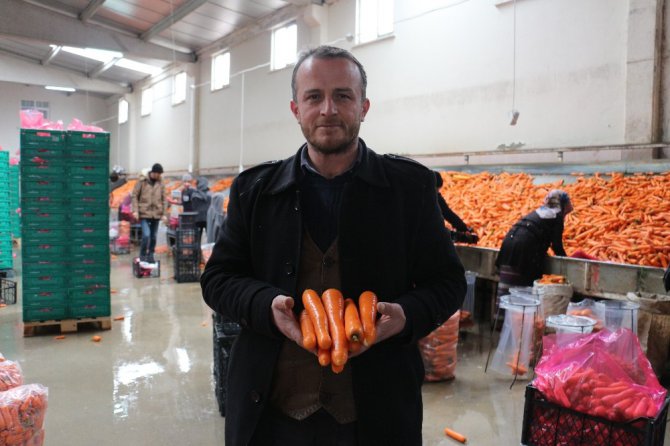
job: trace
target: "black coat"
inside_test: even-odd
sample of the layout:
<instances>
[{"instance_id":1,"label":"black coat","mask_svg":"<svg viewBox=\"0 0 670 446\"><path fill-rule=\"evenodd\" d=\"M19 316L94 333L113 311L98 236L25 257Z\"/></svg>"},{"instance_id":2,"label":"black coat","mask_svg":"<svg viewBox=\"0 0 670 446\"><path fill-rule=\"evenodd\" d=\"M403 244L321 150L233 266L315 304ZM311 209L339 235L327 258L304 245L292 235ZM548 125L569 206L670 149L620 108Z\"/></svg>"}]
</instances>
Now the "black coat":
<instances>
[{"instance_id":1,"label":"black coat","mask_svg":"<svg viewBox=\"0 0 670 446\"><path fill-rule=\"evenodd\" d=\"M403 334L380 343L361 355L350 360L357 411L360 445L420 445L422 417L421 385L424 377L423 363L416 343L450 317L461 305L466 289L464 271L444 226L437 203L435 181L432 172L416 162L391 155L381 156L366 148L361 139L362 159L352 180L345 187L341 204L338 244L343 295L356 299L363 290L373 290L381 300L401 304L408 320ZM225 444L229 446L247 445L269 397L274 367L283 338L271 321L270 302L279 294L296 297L296 315L302 308L301 291L296 288L303 227L299 202L300 151L297 156L255 167L240 174L232 184L227 220L201 279L204 298L210 307L238 322L242 330L233 348L229 370Z\"/></svg>"},{"instance_id":2,"label":"black coat","mask_svg":"<svg viewBox=\"0 0 670 446\"><path fill-rule=\"evenodd\" d=\"M547 252L550 245L557 256L566 256L562 241L564 226L564 219L561 213L555 218L542 219L537 212L533 211L514 224L505 236L496 261L497 267L509 266L522 275L530 282L541 277Z\"/></svg>"}]
</instances>

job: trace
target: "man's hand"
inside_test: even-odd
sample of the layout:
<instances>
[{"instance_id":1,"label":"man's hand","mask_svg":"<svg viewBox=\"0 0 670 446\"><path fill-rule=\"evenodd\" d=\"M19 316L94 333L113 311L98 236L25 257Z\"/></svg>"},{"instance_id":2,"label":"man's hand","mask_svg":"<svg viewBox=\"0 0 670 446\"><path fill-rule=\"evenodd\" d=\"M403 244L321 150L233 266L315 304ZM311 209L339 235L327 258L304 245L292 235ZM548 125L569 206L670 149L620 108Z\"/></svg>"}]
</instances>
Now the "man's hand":
<instances>
[{"instance_id":1,"label":"man's hand","mask_svg":"<svg viewBox=\"0 0 670 446\"><path fill-rule=\"evenodd\" d=\"M134 219L137 220L139 220L139 213L137 212L133 212L132 214Z\"/></svg>"},{"instance_id":2,"label":"man's hand","mask_svg":"<svg viewBox=\"0 0 670 446\"><path fill-rule=\"evenodd\" d=\"M294 313L293 314L294 300L290 296L278 295L272 300L271 309L272 320L275 325L287 338L292 340L302 346L302 335L299 324Z\"/></svg>"},{"instance_id":3,"label":"man's hand","mask_svg":"<svg viewBox=\"0 0 670 446\"><path fill-rule=\"evenodd\" d=\"M380 302L377 306L378 313L381 315L376 324L377 328L377 337L376 342L380 342L393 336L401 332L404 328L406 323L406 319L404 311L401 305L388 302Z\"/></svg>"}]
</instances>

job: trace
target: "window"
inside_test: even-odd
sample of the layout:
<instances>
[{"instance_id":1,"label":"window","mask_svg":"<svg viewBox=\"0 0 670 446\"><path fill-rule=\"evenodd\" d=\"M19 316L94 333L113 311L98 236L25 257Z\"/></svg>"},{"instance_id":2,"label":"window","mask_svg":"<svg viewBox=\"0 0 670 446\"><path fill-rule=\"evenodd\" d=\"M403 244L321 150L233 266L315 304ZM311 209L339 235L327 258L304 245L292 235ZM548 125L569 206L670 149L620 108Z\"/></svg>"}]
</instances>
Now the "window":
<instances>
[{"instance_id":1,"label":"window","mask_svg":"<svg viewBox=\"0 0 670 446\"><path fill-rule=\"evenodd\" d=\"M49 119L50 105L48 101L25 100L21 100L21 110L36 110L42 113L44 119Z\"/></svg>"},{"instance_id":2,"label":"window","mask_svg":"<svg viewBox=\"0 0 670 446\"><path fill-rule=\"evenodd\" d=\"M174 76L173 83L172 100L172 104L175 105L185 102L186 98L187 86L187 77L185 72L180 72Z\"/></svg>"},{"instance_id":3,"label":"window","mask_svg":"<svg viewBox=\"0 0 670 446\"><path fill-rule=\"evenodd\" d=\"M393 33L393 6L394 2L390 0L358 0L357 7L357 43L365 43Z\"/></svg>"},{"instance_id":4,"label":"window","mask_svg":"<svg viewBox=\"0 0 670 446\"><path fill-rule=\"evenodd\" d=\"M212 62L211 87L211 91L222 89L225 86L229 85L230 81L230 52L224 52L226 53L219 54L213 57Z\"/></svg>"},{"instance_id":5,"label":"window","mask_svg":"<svg viewBox=\"0 0 670 446\"><path fill-rule=\"evenodd\" d=\"M141 116L145 116L150 115L152 111L153 97L153 89L154 88L150 87L142 90L141 101Z\"/></svg>"},{"instance_id":6,"label":"window","mask_svg":"<svg viewBox=\"0 0 670 446\"><path fill-rule=\"evenodd\" d=\"M271 68L274 70L279 70L295 62L297 54L297 25L294 23L274 30L272 37L272 61Z\"/></svg>"},{"instance_id":7,"label":"window","mask_svg":"<svg viewBox=\"0 0 670 446\"><path fill-rule=\"evenodd\" d=\"M129 102L124 99L120 99L118 105L118 122L119 124L123 124L127 122L128 121L129 113Z\"/></svg>"}]
</instances>

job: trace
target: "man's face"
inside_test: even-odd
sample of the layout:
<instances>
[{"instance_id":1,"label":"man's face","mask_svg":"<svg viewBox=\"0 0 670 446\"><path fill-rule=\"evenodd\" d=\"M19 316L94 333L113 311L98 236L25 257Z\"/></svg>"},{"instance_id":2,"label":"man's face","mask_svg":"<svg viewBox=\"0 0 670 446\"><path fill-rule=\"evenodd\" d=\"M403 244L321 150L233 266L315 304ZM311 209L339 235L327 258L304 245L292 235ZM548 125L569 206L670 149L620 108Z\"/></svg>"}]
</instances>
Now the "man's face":
<instances>
[{"instance_id":1,"label":"man's face","mask_svg":"<svg viewBox=\"0 0 670 446\"><path fill-rule=\"evenodd\" d=\"M157 172L150 172L150 174L149 175L152 180L156 181L160 180L161 176L161 174Z\"/></svg>"},{"instance_id":2,"label":"man's face","mask_svg":"<svg viewBox=\"0 0 670 446\"><path fill-rule=\"evenodd\" d=\"M344 58L324 59L311 58L304 61L296 74L296 93L297 101L291 101L291 108L310 147L323 154L333 154L345 152L356 145L360 126L369 108L369 99L362 100L360 73L354 63Z\"/></svg>"}]
</instances>

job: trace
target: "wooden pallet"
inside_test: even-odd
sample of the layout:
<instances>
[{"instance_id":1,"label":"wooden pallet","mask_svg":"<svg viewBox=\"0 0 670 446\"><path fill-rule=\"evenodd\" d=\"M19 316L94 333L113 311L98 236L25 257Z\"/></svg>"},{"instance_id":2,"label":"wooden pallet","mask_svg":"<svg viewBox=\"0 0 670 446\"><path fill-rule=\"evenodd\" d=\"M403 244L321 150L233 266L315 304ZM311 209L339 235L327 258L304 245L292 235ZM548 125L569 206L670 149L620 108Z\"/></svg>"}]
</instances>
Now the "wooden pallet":
<instances>
[{"instance_id":1,"label":"wooden pallet","mask_svg":"<svg viewBox=\"0 0 670 446\"><path fill-rule=\"evenodd\" d=\"M81 323L83 329L84 326L99 325L101 330L107 330L111 329L112 323L111 317L97 317L93 318L68 319L60 320L36 321L24 322L24 337L30 337L40 333L37 331L50 328L52 333L55 330L59 330L60 333L66 333L77 332Z\"/></svg>"}]
</instances>

